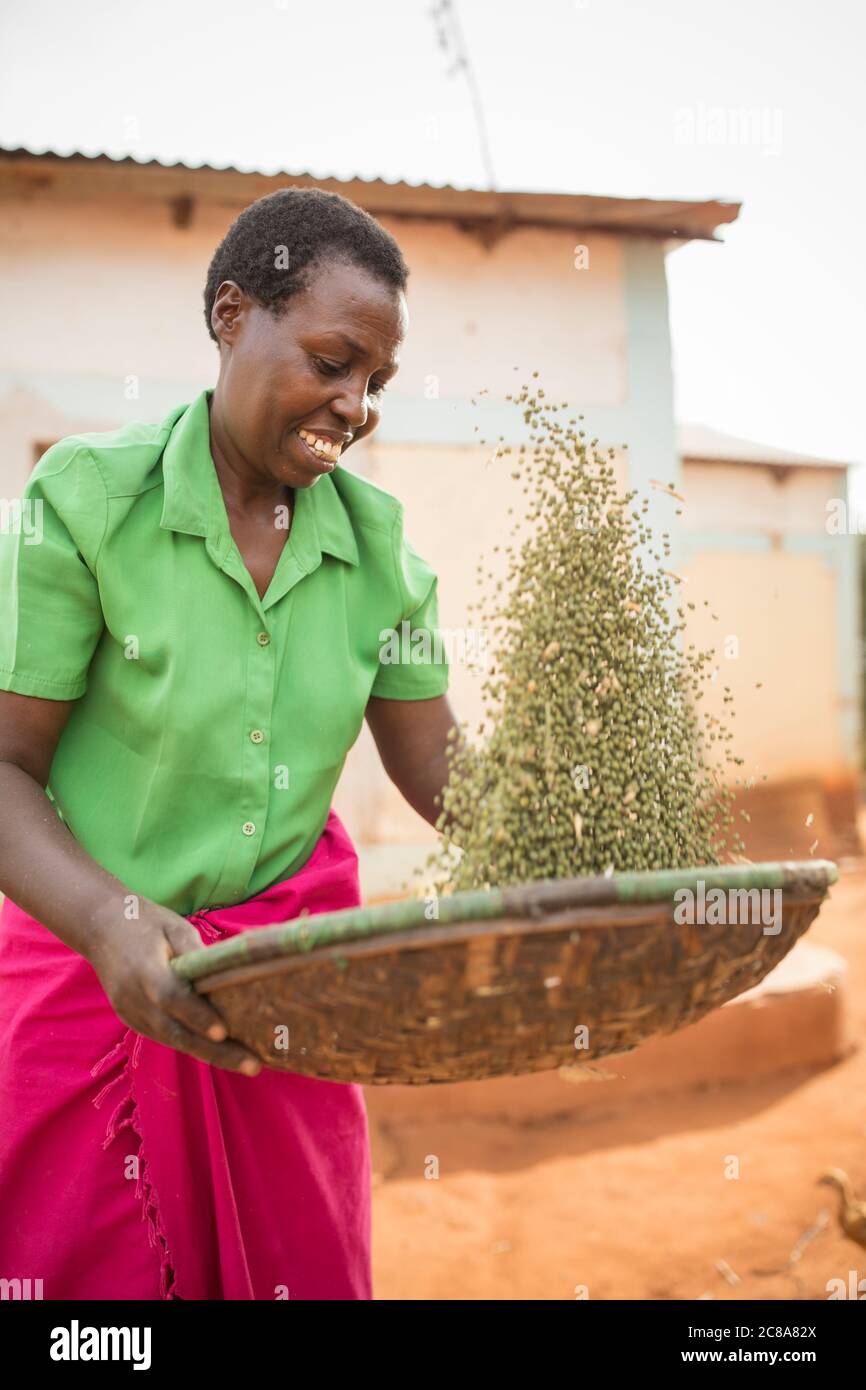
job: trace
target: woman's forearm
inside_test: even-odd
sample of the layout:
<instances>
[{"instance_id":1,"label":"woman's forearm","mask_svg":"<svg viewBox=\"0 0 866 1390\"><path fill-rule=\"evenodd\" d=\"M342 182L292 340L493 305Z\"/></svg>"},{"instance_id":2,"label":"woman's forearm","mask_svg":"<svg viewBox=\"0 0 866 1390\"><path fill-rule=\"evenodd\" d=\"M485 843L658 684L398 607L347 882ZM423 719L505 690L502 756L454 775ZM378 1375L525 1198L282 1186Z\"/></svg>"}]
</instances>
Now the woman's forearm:
<instances>
[{"instance_id":1,"label":"woman's forearm","mask_svg":"<svg viewBox=\"0 0 866 1390\"><path fill-rule=\"evenodd\" d=\"M147 898L137 899L124 884L101 867L74 839L38 782L15 763L0 761L0 889L91 964L118 1019L138 1034L194 1056L202 1062L255 1075L262 1070L262 1060L227 1035L227 1026L214 1007L169 968L170 958L201 946L196 926ZM121 929L128 920L132 923L127 934Z\"/></svg>"},{"instance_id":2,"label":"woman's forearm","mask_svg":"<svg viewBox=\"0 0 866 1390\"><path fill-rule=\"evenodd\" d=\"M33 777L13 763L0 761L0 890L82 956L88 957L104 922L111 918L122 921L130 889L104 869L80 846L58 816L46 793Z\"/></svg>"}]
</instances>

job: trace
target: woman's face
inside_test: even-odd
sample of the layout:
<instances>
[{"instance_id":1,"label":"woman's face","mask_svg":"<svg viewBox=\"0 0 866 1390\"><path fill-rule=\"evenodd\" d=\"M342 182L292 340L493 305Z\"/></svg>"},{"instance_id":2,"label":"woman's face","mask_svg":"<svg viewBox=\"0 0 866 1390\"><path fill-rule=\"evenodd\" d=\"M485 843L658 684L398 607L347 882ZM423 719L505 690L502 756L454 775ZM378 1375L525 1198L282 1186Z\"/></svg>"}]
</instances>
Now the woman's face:
<instances>
[{"instance_id":1,"label":"woman's face","mask_svg":"<svg viewBox=\"0 0 866 1390\"><path fill-rule=\"evenodd\" d=\"M380 419L382 388L397 369L399 351L409 322L405 296L353 264L328 260L313 270L308 287L289 299L279 317L259 305L229 280L219 287L212 314L212 325L220 341L220 372L211 412L214 442L231 456L235 468L245 463L249 481L305 488L313 485L323 473L332 471L342 450L374 431Z\"/></svg>"}]
</instances>

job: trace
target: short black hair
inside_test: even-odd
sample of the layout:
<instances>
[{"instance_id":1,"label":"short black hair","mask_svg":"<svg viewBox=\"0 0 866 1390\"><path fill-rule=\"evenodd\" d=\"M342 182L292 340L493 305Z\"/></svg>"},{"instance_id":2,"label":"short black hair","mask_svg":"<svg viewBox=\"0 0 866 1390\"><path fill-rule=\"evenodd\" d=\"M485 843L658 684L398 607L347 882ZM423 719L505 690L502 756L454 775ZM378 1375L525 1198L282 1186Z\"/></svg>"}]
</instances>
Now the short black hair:
<instances>
[{"instance_id":1,"label":"short black hair","mask_svg":"<svg viewBox=\"0 0 866 1390\"><path fill-rule=\"evenodd\" d=\"M396 240L373 216L343 196L323 189L291 186L265 196L252 203L238 216L213 254L204 291L206 324L211 338L219 344L210 319L219 285L230 279L265 308L278 316L288 298L306 288L312 268L332 258L356 264L397 291L405 289L409 271Z\"/></svg>"}]
</instances>

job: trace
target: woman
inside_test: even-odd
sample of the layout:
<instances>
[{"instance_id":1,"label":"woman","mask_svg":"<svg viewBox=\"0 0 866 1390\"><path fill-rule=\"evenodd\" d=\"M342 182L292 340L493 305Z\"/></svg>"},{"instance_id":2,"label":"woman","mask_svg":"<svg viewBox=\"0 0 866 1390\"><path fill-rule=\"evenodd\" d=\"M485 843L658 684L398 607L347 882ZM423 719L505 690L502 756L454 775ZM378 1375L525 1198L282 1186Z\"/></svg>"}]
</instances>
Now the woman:
<instances>
[{"instance_id":1,"label":"woman","mask_svg":"<svg viewBox=\"0 0 866 1390\"><path fill-rule=\"evenodd\" d=\"M0 536L0 888L7 894L0 922L0 1279L38 1281L43 1298L371 1298L368 1136L361 1088L268 1069L227 1034L216 1011L170 970L169 957L256 926L359 903L357 856L329 801L365 716L388 774L415 810L433 824L447 772L448 733L455 725L438 641L428 661L380 662L385 632L436 631L436 575L404 539L402 506L394 497L340 466L341 453L374 431L405 333L407 267L393 238L370 216L338 195L290 187L260 200L242 212L213 256L205 289L206 322L219 351L218 383L156 424L63 439L40 459L24 491L25 528Z\"/></svg>"}]
</instances>

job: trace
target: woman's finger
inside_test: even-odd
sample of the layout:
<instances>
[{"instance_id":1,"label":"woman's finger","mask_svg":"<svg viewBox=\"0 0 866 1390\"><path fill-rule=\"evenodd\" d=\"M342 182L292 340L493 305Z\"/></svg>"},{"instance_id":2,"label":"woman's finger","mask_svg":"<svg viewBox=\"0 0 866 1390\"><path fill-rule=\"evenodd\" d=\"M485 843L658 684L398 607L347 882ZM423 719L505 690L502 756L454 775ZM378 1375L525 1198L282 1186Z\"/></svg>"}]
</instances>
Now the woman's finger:
<instances>
[{"instance_id":1,"label":"woman's finger","mask_svg":"<svg viewBox=\"0 0 866 1390\"><path fill-rule=\"evenodd\" d=\"M161 924L165 936L170 945L174 955L180 955L192 950L201 949L204 945L196 928L185 919L178 916L169 917Z\"/></svg>"},{"instance_id":2,"label":"woman's finger","mask_svg":"<svg viewBox=\"0 0 866 1390\"><path fill-rule=\"evenodd\" d=\"M197 993L193 985L177 976L168 968L171 978L160 987L156 1001L160 1007L191 1031L219 1042L228 1037L228 1030L219 1013L206 997Z\"/></svg>"},{"instance_id":3,"label":"woman's finger","mask_svg":"<svg viewBox=\"0 0 866 1390\"><path fill-rule=\"evenodd\" d=\"M172 989L165 988L164 996L157 1001L170 1013L192 1031L219 1042L227 1037L228 1031L218 1012L204 996L198 994L190 983L175 975L169 966ZM203 944L195 927L186 919L176 916L167 920L162 926L169 949L169 958L183 954L188 951L201 948Z\"/></svg>"},{"instance_id":4,"label":"woman's finger","mask_svg":"<svg viewBox=\"0 0 866 1390\"><path fill-rule=\"evenodd\" d=\"M220 1043L212 1043L187 1028L169 1014L163 1014L150 1021L150 1030L146 1034L157 1041L196 1058L205 1063L249 1075L257 1075L262 1069L262 1061L242 1046L230 1040Z\"/></svg>"}]
</instances>

